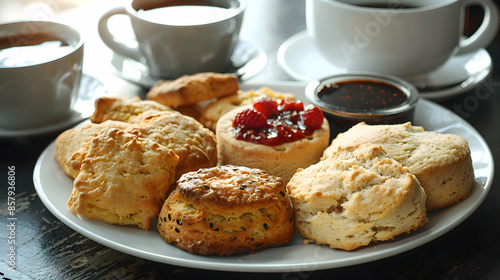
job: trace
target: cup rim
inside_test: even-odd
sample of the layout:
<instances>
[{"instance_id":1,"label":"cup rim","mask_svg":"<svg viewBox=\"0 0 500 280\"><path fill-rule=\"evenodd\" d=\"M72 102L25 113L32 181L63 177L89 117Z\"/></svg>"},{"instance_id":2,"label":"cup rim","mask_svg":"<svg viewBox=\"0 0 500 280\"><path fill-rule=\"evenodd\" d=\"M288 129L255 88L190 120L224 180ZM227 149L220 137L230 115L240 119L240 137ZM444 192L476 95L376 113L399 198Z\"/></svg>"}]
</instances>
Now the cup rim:
<instances>
[{"instance_id":1,"label":"cup rim","mask_svg":"<svg viewBox=\"0 0 500 280\"><path fill-rule=\"evenodd\" d=\"M398 77L386 74L364 71L354 71L339 74L322 78L322 79L310 81L305 89L305 96L311 103L329 114L345 118L357 118L361 117L366 118L388 116L402 113L414 109L419 99L419 92L412 84ZM349 109L344 107L338 106L323 101L317 96L323 86L336 82L347 81L355 81L357 80L368 80L385 83L396 87L407 95L407 99L397 106L372 110L368 112L364 110Z\"/></svg>"},{"instance_id":2,"label":"cup rim","mask_svg":"<svg viewBox=\"0 0 500 280\"><path fill-rule=\"evenodd\" d=\"M125 7L129 15L133 16L135 19L155 25L162 26L166 26L174 28L187 28L194 27L209 26L221 23L233 18L240 16L246 9L247 5L247 0L228 0L228 2L238 2L240 3L239 7L235 8L237 12L230 16L221 20L213 22L199 24L185 25L176 25L160 23L147 20L138 16L138 10L135 9L132 4L136 0L129 0L128 4Z\"/></svg>"},{"instance_id":3,"label":"cup rim","mask_svg":"<svg viewBox=\"0 0 500 280\"><path fill-rule=\"evenodd\" d=\"M54 25L64 28L77 35L78 35L77 43L73 47L70 52L56 58L46 61L39 63L29 65L17 66L6 67L0 66L0 69L18 69L36 67L42 66L46 64L66 58L68 56L73 54L79 50L83 48L84 43L84 39L82 33L72 26L63 23L52 21L42 21L21 20L13 21L8 22L0 23L0 30L4 26L8 25L31 24L46 26L47 24L55 26ZM14 35L15 34L10 34L6 36ZM0 37L4 37L2 34Z\"/></svg>"},{"instance_id":4,"label":"cup rim","mask_svg":"<svg viewBox=\"0 0 500 280\"><path fill-rule=\"evenodd\" d=\"M406 9L384 8L386 10L390 11L394 13L406 13L406 14L426 11L430 11L442 8L450 5L459 2L458 0L445 0L441 3L433 3L429 5L418 7ZM354 10L359 10L375 12L380 12L381 8L370 7L354 5L355 4L341 2L336 0L332 1L333 0L319 0L317 1L328 2L332 4L336 4L340 6ZM314 1L316 0L309 0Z\"/></svg>"}]
</instances>

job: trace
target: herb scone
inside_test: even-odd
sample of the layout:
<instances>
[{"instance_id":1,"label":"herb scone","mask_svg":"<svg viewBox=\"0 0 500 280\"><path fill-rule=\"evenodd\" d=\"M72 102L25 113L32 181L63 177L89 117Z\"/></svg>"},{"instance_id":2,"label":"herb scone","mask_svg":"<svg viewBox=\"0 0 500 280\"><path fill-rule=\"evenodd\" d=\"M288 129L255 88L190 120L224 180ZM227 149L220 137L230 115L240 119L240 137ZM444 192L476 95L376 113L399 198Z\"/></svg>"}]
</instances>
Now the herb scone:
<instances>
[{"instance_id":1,"label":"herb scone","mask_svg":"<svg viewBox=\"0 0 500 280\"><path fill-rule=\"evenodd\" d=\"M228 255L248 253L270 247L280 246L289 242L295 233L292 211L284 183L281 178L270 175L262 170L233 166L220 166L197 171L184 174L178 181L175 189L166 200L162 208L158 222L158 231L165 241L191 253L207 255Z\"/></svg>"},{"instance_id":2,"label":"herb scone","mask_svg":"<svg viewBox=\"0 0 500 280\"><path fill-rule=\"evenodd\" d=\"M327 157L340 146L346 146L358 143L371 143L383 146L389 155L406 167L417 177L425 191L427 196L426 206L429 211L453 205L468 197L475 184L471 155L467 141L458 135L450 134L442 134L425 130L419 126L412 126L410 122L398 125L368 125L364 123L360 123L336 137L325 151L323 158Z\"/></svg>"},{"instance_id":3,"label":"herb scone","mask_svg":"<svg viewBox=\"0 0 500 280\"><path fill-rule=\"evenodd\" d=\"M292 177L287 187L293 206L298 231L307 239L318 244L326 244L333 248L352 250L369 244L373 242L389 240L400 234L416 229L427 221L425 205L425 194L416 177L386 153L381 146L366 144L339 148L332 151L329 157L305 169L301 169Z\"/></svg>"}]
</instances>

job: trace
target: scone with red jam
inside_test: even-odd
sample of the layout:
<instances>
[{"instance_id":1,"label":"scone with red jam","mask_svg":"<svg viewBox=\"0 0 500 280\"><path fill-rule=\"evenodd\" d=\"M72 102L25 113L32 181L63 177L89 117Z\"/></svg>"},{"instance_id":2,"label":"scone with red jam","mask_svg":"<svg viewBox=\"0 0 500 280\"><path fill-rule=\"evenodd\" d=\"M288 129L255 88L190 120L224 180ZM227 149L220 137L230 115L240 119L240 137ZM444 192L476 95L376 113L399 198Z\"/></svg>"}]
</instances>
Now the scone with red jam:
<instances>
[{"instance_id":1,"label":"scone with red jam","mask_svg":"<svg viewBox=\"0 0 500 280\"><path fill-rule=\"evenodd\" d=\"M305 106L301 101L285 99L276 100L264 99L255 103L250 107L240 108L230 111L218 120L216 131L219 166L229 164L262 169L273 175L282 177L286 183L291 178L298 168L305 168L319 161L324 150L329 145L329 125L321 110L313 106Z\"/></svg>"}]
</instances>

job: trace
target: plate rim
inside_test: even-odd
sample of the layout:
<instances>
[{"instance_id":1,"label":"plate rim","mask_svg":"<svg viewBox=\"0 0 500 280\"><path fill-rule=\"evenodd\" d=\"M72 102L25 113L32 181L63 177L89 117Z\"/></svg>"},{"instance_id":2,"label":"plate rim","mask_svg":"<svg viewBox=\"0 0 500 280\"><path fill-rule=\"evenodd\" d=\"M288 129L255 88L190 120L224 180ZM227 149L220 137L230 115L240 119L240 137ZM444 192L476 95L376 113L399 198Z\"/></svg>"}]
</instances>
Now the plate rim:
<instances>
[{"instance_id":1,"label":"plate rim","mask_svg":"<svg viewBox=\"0 0 500 280\"><path fill-rule=\"evenodd\" d=\"M90 230L68 219L53 203L43 188L41 181L41 169L46 160L55 149L55 140L44 149L37 161L34 169L33 180L36 190L43 203L58 219L69 227L90 239L103 245L127 254L149 260L167 264L200 269L239 272L286 272L309 271L342 267L356 265L386 258L408 251L434 240L450 231L472 215L483 202L491 188L494 174L494 164L492 155L488 145L480 134L469 124L463 119L462 123L480 144L483 151L488 157L490 171L487 175L478 200L473 203L473 207L464 215L450 223L445 227L441 227L430 236L418 237L419 233L403 236L396 240L406 240L404 248L396 247L385 249L381 252L374 251L357 258L355 254L351 254L350 258L319 263L310 263L302 266L291 262L287 264L279 262L275 263L247 264L241 262L241 258L249 255L240 255L227 257L190 255L186 253L193 258L181 258L173 256L161 256L98 236ZM255 84L251 83L244 85L250 87L266 86L270 88L282 86L297 87L303 87L303 83L294 83L281 82L273 83L268 82ZM433 109L439 108L461 119L460 117L442 106L421 98L421 106L429 106ZM377 246L382 245L389 242L382 242L374 244ZM311 246L318 246L321 251L324 246L312 244ZM137 234L143 234L143 230L138 229ZM263 250L255 253L253 257L257 256ZM272 249L279 250L280 246ZM106 225L113 227L119 227L114 225ZM214 258L220 261L213 262ZM156 238L161 238L157 233ZM239 262L234 258L240 258ZM335 250L329 248L325 250ZM95 223L99 221L91 221Z\"/></svg>"}]
</instances>

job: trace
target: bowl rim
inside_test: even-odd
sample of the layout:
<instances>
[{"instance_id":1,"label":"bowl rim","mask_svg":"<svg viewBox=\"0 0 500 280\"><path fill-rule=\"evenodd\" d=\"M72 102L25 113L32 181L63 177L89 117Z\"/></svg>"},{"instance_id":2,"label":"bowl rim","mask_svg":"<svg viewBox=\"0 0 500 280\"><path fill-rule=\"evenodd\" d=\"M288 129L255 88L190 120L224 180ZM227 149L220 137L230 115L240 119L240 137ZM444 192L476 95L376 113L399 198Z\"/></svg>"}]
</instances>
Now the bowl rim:
<instances>
[{"instance_id":1,"label":"bowl rim","mask_svg":"<svg viewBox=\"0 0 500 280\"><path fill-rule=\"evenodd\" d=\"M315 80L310 81L305 88L305 96L311 103L329 114L346 118L373 118L378 117L391 116L409 111L415 107L419 99L419 92L412 84L398 77L386 74L373 72L357 71L355 72L348 72L330 76ZM339 106L325 102L318 97L318 94L325 85L337 82L354 81L358 80L381 82L391 85L397 88L407 95L407 99L399 105L388 108L383 108L371 110L351 109L345 107Z\"/></svg>"}]
</instances>

